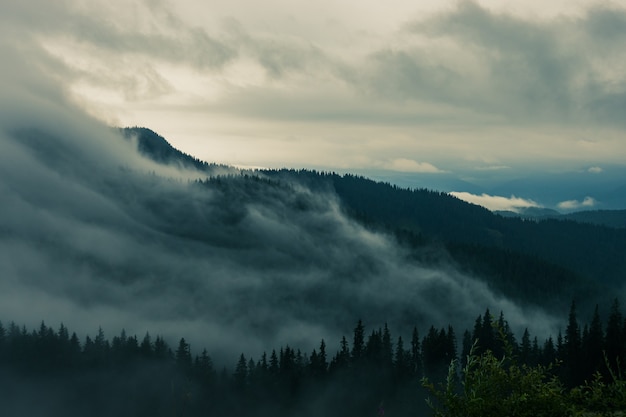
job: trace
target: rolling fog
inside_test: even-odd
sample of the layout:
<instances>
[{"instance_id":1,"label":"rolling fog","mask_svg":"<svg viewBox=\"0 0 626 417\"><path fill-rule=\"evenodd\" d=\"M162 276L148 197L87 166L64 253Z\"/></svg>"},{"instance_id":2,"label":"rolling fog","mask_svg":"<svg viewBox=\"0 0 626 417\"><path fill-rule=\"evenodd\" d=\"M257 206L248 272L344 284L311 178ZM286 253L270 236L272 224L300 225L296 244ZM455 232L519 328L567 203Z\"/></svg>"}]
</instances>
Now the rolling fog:
<instances>
[{"instance_id":1,"label":"rolling fog","mask_svg":"<svg viewBox=\"0 0 626 417\"><path fill-rule=\"evenodd\" d=\"M388 322L394 334L407 334L415 324L423 335L429 326L455 325L458 331L472 327L475 317L489 307L496 315L502 309L516 333L527 327L540 336L554 331L556 320L495 295L475 277L463 276L452 265L434 270L409 261L407 253L388 236L368 231L345 215L333 192L315 193L300 185L238 178L238 171L221 185L197 183L207 175L160 165L141 157L132 141L123 140L112 128L86 114L46 73L29 64L27 43L20 53L2 42L2 53L9 58L1 69L0 138L0 320L35 326L42 320L56 328L61 322L81 335L94 334L101 325L109 338L124 328L128 334L162 334L172 346L181 336L190 341L194 354L206 346L213 358L233 363L239 352L257 357L263 351L287 344L310 351L323 337L333 353L343 333L349 337L358 318L370 329Z\"/></svg>"}]
</instances>

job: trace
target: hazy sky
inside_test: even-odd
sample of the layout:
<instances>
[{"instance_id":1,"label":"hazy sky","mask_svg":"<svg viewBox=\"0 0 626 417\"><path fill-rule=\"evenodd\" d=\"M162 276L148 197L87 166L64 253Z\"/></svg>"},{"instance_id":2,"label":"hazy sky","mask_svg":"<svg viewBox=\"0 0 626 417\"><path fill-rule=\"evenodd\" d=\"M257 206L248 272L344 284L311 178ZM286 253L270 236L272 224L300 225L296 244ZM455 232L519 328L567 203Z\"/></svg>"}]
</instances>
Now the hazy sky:
<instances>
[{"instance_id":1,"label":"hazy sky","mask_svg":"<svg viewBox=\"0 0 626 417\"><path fill-rule=\"evenodd\" d=\"M579 0L506 2L500 1L347 0L339 1L270 0L261 2L234 0L131 0L84 1L4 0L0 20L10 39L35 66L44 66L72 98L108 124L148 126L163 135L177 147L202 159L230 164L271 167L310 167L343 170L391 169L401 172L509 171L520 168L553 170L600 169L607 164L623 164L626 153L626 5L622 2Z\"/></svg>"}]
</instances>

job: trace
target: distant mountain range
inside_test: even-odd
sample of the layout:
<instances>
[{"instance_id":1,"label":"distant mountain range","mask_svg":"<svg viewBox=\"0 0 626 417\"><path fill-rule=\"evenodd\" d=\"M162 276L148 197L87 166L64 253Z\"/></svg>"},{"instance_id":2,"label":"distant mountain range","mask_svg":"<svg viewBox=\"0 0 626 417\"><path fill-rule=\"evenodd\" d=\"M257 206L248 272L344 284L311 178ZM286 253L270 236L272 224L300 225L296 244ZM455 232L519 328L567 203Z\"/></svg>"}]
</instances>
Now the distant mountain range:
<instances>
[{"instance_id":1,"label":"distant mountain range","mask_svg":"<svg viewBox=\"0 0 626 417\"><path fill-rule=\"evenodd\" d=\"M540 172L522 173L507 172L512 170L504 169L496 175L490 171L466 171L433 173L405 173L377 170L370 170L359 172L364 176L375 180L392 183L405 188L426 188L449 192L465 192L479 196L483 194L508 198L513 196L537 203L538 208L551 209L561 213L567 213L584 210L626 210L626 167L611 165L599 170L582 169L561 173ZM586 198L591 205L582 205ZM579 204L566 204L569 202L576 202Z\"/></svg>"},{"instance_id":2,"label":"distant mountain range","mask_svg":"<svg viewBox=\"0 0 626 417\"><path fill-rule=\"evenodd\" d=\"M626 228L626 210L587 210L564 214L552 209L532 208L521 208L518 212L506 211L496 211L496 213L504 217L516 217L534 220L541 220L550 219L567 220L582 223L586 223L617 228Z\"/></svg>"}]
</instances>

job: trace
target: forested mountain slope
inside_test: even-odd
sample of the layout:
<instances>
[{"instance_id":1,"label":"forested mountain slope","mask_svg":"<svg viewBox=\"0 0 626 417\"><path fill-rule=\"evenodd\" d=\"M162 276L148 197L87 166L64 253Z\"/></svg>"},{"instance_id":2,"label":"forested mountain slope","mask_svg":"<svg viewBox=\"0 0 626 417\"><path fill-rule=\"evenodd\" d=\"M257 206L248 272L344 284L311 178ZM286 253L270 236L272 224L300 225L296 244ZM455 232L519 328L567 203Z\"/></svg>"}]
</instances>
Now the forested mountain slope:
<instances>
[{"instance_id":1,"label":"forested mountain slope","mask_svg":"<svg viewBox=\"0 0 626 417\"><path fill-rule=\"evenodd\" d=\"M568 305L572 298L588 298L601 297L621 287L626 277L626 230L579 222L550 219L539 221L529 221L518 218L505 218L479 206L467 203L446 193L423 189L406 189L358 176L302 170L284 170L247 171L244 176L221 176L210 181L232 197L263 198L264 189L257 186L263 177L270 180L271 187L288 188L295 184L301 184L315 192L330 193L337 196L346 213L368 227L395 235L405 246L412 247L414 255L421 261L438 263L456 262L462 270L476 276L507 296L520 301L561 309ZM137 135L142 145L139 149L157 160L162 160L148 143L168 143L148 129L135 129L129 132ZM451 258L442 257L441 251L424 250L435 246L444 249ZM187 157L181 154L168 159L170 163L178 158L185 162ZM232 192L242 186L248 190L244 193ZM198 165L203 170L207 165Z\"/></svg>"},{"instance_id":2,"label":"forested mountain slope","mask_svg":"<svg viewBox=\"0 0 626 417\"><path fill-rule=\"evenodd\" d=\"M427 240L443 242L457 258L470 265L476 262L484 267L502 271L498 264L507 263L508 273L515 275L515 263L522 273L518 278L523 281L530 274L538 278L525 281L523 285L533 282L539 284L547 278L553 288L551 295L562 290L570 295L566 285L582 285L583 293L595 287L599 290L605 287L621 286L626 278L626 230L585 223L548 219L541 221L527 221L520 218L505 218L479 206L467 203L448 194L424 189L410 190L356 176L306 171L281 170L263 172L273 177L294 178L313 186L333 188L351 214L365 223L383 225L390 228L412 232ZM501 278L511 281L511 275Z\"/></svg>"},{"instance_id":3,"label":"forested mountain slope","mask_svg":"<svg viewBox=\"0 0 626 417\"><path fill-rule=\"evenodd\" d=\"M187 333L193 346L212 340L216 360L230 359L234 348L246 343L252 353L280 344L298 345L308 349L323 337L336 338L359 318L376 325L392 321L402 333L406 326L448 323L464 327L472 324L475 312L489 306L493 311L510 310L512 327L530 327L540 335L553 330L557 319L534 302L530 305L511 290L504 291L486 284L481 272L456 263L447 253L444 246L430 237L379 226L359 219L328 183L308 187L304 182L255 171L189 169L175 159L170 165L140 156L138 139L130 142L108 127L86 121L82 124L56 122L55 126L80 126L74 129L17 129L0 135L5 152L0 154L0 188L4 196L0 211L0 314L31 326L34 319L65 323L79 332L99 327L122 328L138 334L153 328L169 341ZM28 310L15 300L32 300ZM164 139L151 135L164 150Z\"/></svg>"},{"instance_id":4,"label":"forested mountain slope","mask_svg":"<svg viewBox=\"0 0 626 417\"><path fill-rule=\"evenodd\" d=\"M582 211L568 214L562 216L566 219L581 222L607 226L617 228L626 228L626 210L596 210L592 211ZM626 189L619 191L622 192L626 192Z\"/></svg>"}]
</instances>

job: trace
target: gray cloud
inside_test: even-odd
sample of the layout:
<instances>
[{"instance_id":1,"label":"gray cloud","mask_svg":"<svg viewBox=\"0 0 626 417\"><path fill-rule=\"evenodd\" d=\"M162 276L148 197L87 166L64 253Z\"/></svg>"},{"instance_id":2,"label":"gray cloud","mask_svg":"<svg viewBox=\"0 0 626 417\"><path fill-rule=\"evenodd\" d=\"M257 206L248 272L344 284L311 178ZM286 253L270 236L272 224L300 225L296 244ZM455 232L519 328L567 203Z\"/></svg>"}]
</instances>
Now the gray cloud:
<instances>
[{"instance_id":1,"label":"gray cloud","mask_svg":"<svg viewBox=\"0 0 626 417\"><path fill-rule=\"evenodd\" d=\"M397 32L357 31L336 21L325 30L312 24L325 21L312 16L269 19L271 4L258 22L234 6L215 5L214 13L202 8L193 19L184 14L194 7L158 1L115 2L82 4L72 1L58 3L18 2L10 0L2 17L4 35L26 60L45 69L65 87L64 93L77 99L94 114L113 123L152 126L187 145L186 150L206 150L215 136L231 141L236 152L225 146L210 150L224 161L253 165L285 166L286 161L251 161L246 150L258 147L251 155L258 155L266 137L301 136L307 138L291 148L304 154L319 167L338 163L329 156L347 149L360 149L350 167L376 167L381 151L388 160L404 157L442 167L481 155L494 166L515 166L513 159L531 160L578 160L590 155L595 163L613 161L620 148L620 138L625 90L622 23L626 18L626 10L617 6L589 7L572 16L555 14L538 19L496 11L467 0L446 8L436 8L405 24L396 22ZM591 131L600 138L592 156L578 145L582 128ZM314 156L301 144L315 140L325 144ZM367 146L383 136L386 142L373 151ZM343 33L341 41L331 40Z\"/></svg>"},{"instance_id":2,"label":"gray cloud","mask_svg":"<svg viewBox=\"0 0 626 417\"><path fill-rule=\"evenodd\" d=\"M2 23L6 25L3 31L11 40L29 46L28 56L36 62L46 61L47 71L54 70L65 84L85 84L112 93L122 94L126 100L153 99L172 92L173 89L159 65L185 66L201 72L215 72L238 56L237 45L213 35L201 28L187 26L161 2L105 3L93 2L88 7L72 0L60 2L18 2L11 0L3 8Z\"/></svg>"},{"instance_id":3,"label":"gray cloud","mask_svg":"<svg viewBox=\"0 0 626 417\"><path fill-rule=\"evenodd\" d=\"M621 102L626 79L621 74L617 80L604 71L614 62L624 65L624 61L614 57L619 55L620 41L606 41L606 34L596 28L610 15L618 22L626 16L625 9L591 9L580 18L558 18L542 21L533 21L511 15L492 12L474 2L460 2L455 10L410 23L405 29L417 39L414 47L391 48L372 54L372 85L378 94L409 99L442 102L491 114L498 114L511 122L576 123L582 115L584 121L607 122L622 125L623 119L613 113L622 107ZM619 24L614 22L607 31L619 31ZM597 50L603 50L612 57L601 54Z\"/></svg>"}]
</instances>

